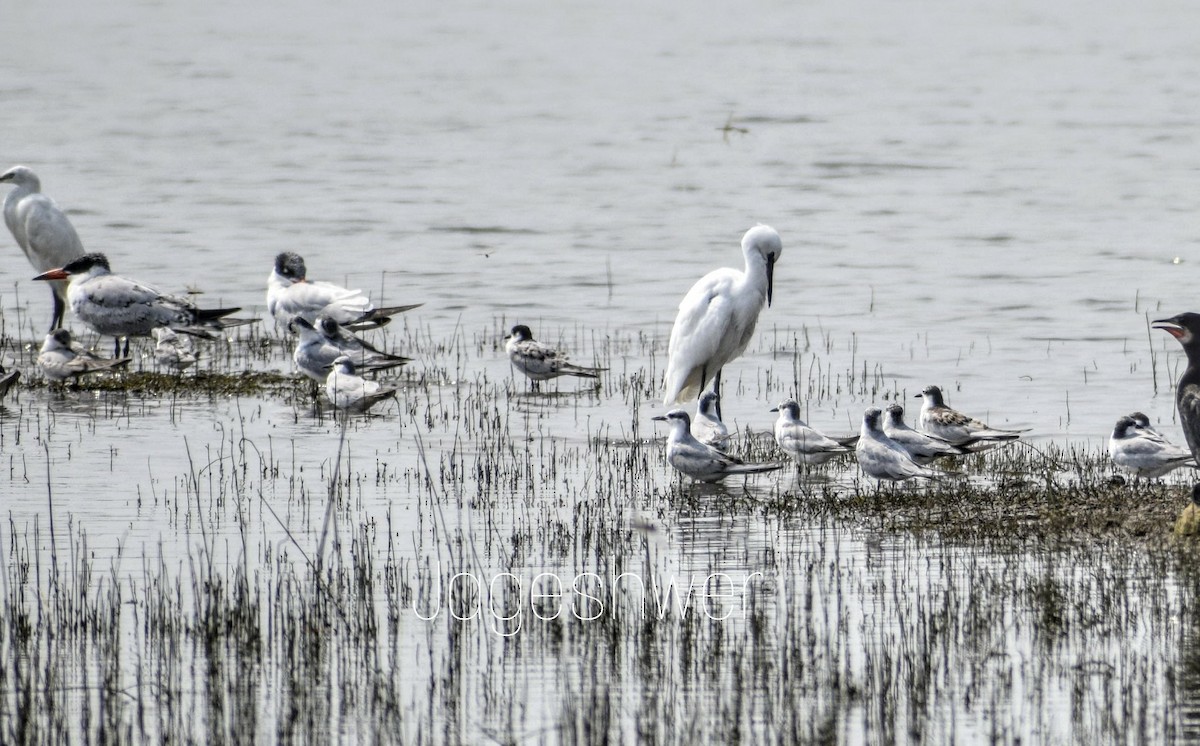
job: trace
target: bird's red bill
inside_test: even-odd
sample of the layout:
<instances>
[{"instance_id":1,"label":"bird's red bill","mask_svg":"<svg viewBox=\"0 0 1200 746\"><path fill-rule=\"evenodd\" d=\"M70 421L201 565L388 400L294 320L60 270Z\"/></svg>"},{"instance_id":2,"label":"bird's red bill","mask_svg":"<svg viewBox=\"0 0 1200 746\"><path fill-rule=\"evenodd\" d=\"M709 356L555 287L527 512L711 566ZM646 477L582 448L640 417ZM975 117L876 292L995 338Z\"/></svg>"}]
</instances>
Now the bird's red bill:
<instances>
[{"instance_id":1,"label":"bird's red bill","mask_svg":"<svg viewBox=\"0 0 1200 746\"><path fill-rule=\"evenodd\" d=\"M63 269L60 268L47 271L33 278L35 280L66 280L70 276Z\"/></svg>"}]
</instances>

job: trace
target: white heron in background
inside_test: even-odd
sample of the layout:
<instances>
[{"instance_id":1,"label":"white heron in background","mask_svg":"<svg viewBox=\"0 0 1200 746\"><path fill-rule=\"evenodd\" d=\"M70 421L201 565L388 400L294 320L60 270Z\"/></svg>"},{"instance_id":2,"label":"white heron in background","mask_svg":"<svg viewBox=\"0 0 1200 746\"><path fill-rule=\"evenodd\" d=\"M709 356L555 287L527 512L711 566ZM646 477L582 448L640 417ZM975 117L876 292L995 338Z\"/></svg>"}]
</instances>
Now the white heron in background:
<instances>
[{"instance_id":1,"label":"white heron in background","mask_svg":"<svg viewBox=\"0 0 1200 746\"><path fill-rule=\"evenodd\" d=\"M15 187L6 196L3 207L4 218L8 228L32 265L39 272L61 267L84 254L83 245L70 221L51 198L40 192L40 180L30 168L18 165L0 175L0 183L12 183ZM67 282L55 281L51 285L54 306L51 331L62 325L66 306Z\"/></svg>"}]
</instances>

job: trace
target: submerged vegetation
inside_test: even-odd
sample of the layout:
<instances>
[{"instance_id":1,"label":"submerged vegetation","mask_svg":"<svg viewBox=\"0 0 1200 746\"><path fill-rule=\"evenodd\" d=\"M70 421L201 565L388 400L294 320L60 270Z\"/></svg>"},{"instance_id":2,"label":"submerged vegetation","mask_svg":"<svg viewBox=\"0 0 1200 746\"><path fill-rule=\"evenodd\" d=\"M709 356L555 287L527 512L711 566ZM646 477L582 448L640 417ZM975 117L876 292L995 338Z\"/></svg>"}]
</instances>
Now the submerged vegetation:
<instances>
[{"instance_id":1,"label":"submerged vegetation","mask_svg":"<svg viewBox=\"0 0 1200 746\"><path fill-rule=\"evenodd\" d=\"M0 411L0 448L16 500L0 530L0 741L10 743L146 741L641 742L1183 741L1200 735L1200 578L1196 544L1171 538L1175 518L1191 497L1182 478L1151 482L1118 478L1099 449L1048 441L1017 444L941 465L956 475L929 485L880 486L862 479L850 460L711 486L683 482L665 465L661 437L652 427L661 340L639 335L567 338L581 363L610 368L598 387L573 383L535 394L511 374L496 344L506 323L437 342L426 330L401 328L393 345L418 360L394 378L403 393L377 416L345 418L315 404L312 385L289 374L287 344L255 333L213 350L194 374L163 375L143 355L132 372L61 388L28 381ZM839 373L800 331L770 350L775 363L752 380L731 379L729 393L769 405L792 392L814 406L847 408L906 394L882 370L857 360ZM756 462L782 459L763 424L738 428L732 450ZM7 344L27 366L29 348Z\"/></svg>"}]
</instances>

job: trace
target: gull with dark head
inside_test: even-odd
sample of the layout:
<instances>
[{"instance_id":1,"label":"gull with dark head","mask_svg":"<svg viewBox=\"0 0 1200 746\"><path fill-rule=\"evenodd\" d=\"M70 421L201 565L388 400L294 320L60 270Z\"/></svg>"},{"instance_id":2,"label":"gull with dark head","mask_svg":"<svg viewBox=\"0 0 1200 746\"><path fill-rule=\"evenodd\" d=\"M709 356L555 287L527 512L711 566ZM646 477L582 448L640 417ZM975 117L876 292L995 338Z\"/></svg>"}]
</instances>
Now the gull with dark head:
<instances>
[{"instance_id":1,"label":"gull with dark head","mask_svg":"<svg viewBox=\"0 0 1200 746\"><path fill-rule=\"evenodd\" d=\"M740 459L698 441L690 432L690 416L683 410L677 409L651 419L668 422L671 427L666 450L668 463L677 471L684 475L701 482L715 482L730 476L756 474L780 469L783 464L747 464Z\"/></svg>"},{"instance_id":2,"label":"gull with dark head","mask_svg":"<svg viewBox=\"0 0 1200 746\"><path fill-rule=\"evenodd\" d=\"M853 444L858 440L858 436L842 439L834 439L811 427L800 418L799 404L791 398L782 401L777 407L769 411L779 413L774 428L775 439L780 448L798 463L813 465L821 465L840 455L854 452Z\"/></svg>"},{"instance_id":3,"label":"gull with dark head","mask_svg":"<svg viewBox=\"0 0 1200 746\"><path fill-rule=\"evenodd\" d=\"M89 374L112 371L123 367L131 363L131 358L109 359L96 355L73 340L69 331L63 327L53 331L46 336L37 359L37 364L48 380L59 382Z\"/></svg>"},{"instance_id":4,"label":"gull with dark head","mask_svg":"<svg viewBox=\"0 0 1200 746\"><path fill-rule=\"evenodd\" d=\"M236 325L250 323L254 320L225 318L240 308L200 309L186 299L165 294L150 286L111 272L109 262L103 253L89 253L61 267L39 274L34 280L69 280L67 298L73 312L81 321L98 334L116 337L119 351L120 337L149 336L153 329L164 327L206 338L215 338L215 333Z\"/></svg>"},{"instance_id":5,"label":"gull with dark head","mask_svg":"<svg viewBox=\"0 0 1200 746\"><path fill-rule=\"evenodd\" d=\"M717 413L719 406L719 397L715 392L707 391L698 399L696 416L691 421L690 432L700 442L716 448L723 449L728 443L731 437L728 429Z\"/></svg>"},{"instance_id":6,"label":"gull with dark head","mask_svg":"<svg viewBox=\"0 0 1200 746\"><path fill-rule=\"evenodd\" d=\"M1182 428L1190 451L1194 458L1200 455L1200 314L1192 312L1185 312L1169 318L1153 321L1153 327L1169 333L1181 344L1187 357L1187 366L1176 385L1176 403Z\"/></svg>"},{"instance_id":7,"label":"gull with dark head","mask_svg":"<svg viewBox=\"0 0 1200 746\"><path fill-rule=\"evenodd\" d=\"M396 395L397 389L390 387L384 387L376 381L367 380L357 375L351 357L342 355L335 360L326 380L326 397L336 408L353 412L365 412L376 404Z\"/></svg>"},{"instance_id":8,"label":"gull with dark head","mask_svg":"<svg viewBox=\"0 0 1200 746\"><path fill-rule=\"evenodd\" d=\"M329 282L308 280L304 258L293 252L283 252L276 256L273 270L268 278L267 305L268 311L280 325L286 328L297 318L303 318L314 325L318 316L325 315L341 325L356 330L377 328L390 322L392 316L418 307L422 304L413 304L376 308L360 289L349 289Z\"/></svg>"},{"instance_id":9,"label":"gull with dark head","mask_svg":"<svg viewBox=\"0 0 1200 746\"><path fill-rule=\"evenodd\" d=\"M513 366L531 380L536 390L539 382L567 375L598 380L599 373L606 372L605 368L591 368L575 365L569 362L565 353L533 339L531 329L525 325L515 325L505 340L505 348Z\"/></svg>"},{"instance_id":10,"label":"gull with dark head","mask_svg":"<svg viewBox=\"0 0 1200 746\"><path fill-rule=\"evenodd\" d=\"M942 473L916 463L902 447L886 435L881 428L881 410L872 407L865 410L859 439L855 451L858 464L865 474L878 480L901 481L916 477L928 479L934 479L946 475Z\"/></svg>"},{"instance_id":11,"label":"gull with dark head","mask_svg":"<svg viewBox=\"0 0 1200 746\"><path fill-rule=\"evenodd\" d=\"M941 389L931 384L915 397L924 398L918 422L920 430L926 434L972 452L976 452L1000 445L1018 439L1025 430L1013 430L993 428L982 421L959 412L946 405Z\"/></svg>"},{"instance_id":12,"label":"gull with dark head","mask_svg":"<svg viewBox=\"0 0 1200 746\"><path fill-rule=\"evenodd\" d=\"M925 466L939 458L967 454L968 450L953 445L943 440L911 428L904 422L904 408L897 404L891 404L885 410L882 429L885 434L908 454L911 459L919 465Z\"/></svg>"},{"instance_id":13,"label":"gull with dark head","mask_svg":"<svg viewBox=\"0 0 1200 746\"><path fill-rule=\"evenodd\" d=\"M4 218L8 228L32 265L39 273L60 267L85 254L83 246L71 222L50 197L40 192L40 180L30 168L18 165L0 175L0 183L11 183L15 187L6 196L3 207ZM62 326L66 305L66 282L56 281L51 284L54 307L51 330Z\"/></svg>"},{"instance_id":14,"label":"gull with dark head","mask_svg":"<svg viewBox=\"0 0 1200 746\"><path fill-rule=\"evenodd\" d=\"M299 334L299 341L293 356L296 366L303 374L320 383L326 381L330 367L338 357L345 355L353 361L356 370L364 373L381 371L402 366L410 362L409 358L380 351L341 326L331 317L319 315L314 325L303 317L296 317L293 324Z\"/></svg>"},{"instance_id":15,"label":"gull with dark head","mask_svg":"<svg viewBox=\"0 0 1200 746\"><path fill-rule=\"evenodd\" d=\"M742 238L742 250L745 262L744 270L721 268L711 271L695 283L681 301L669 340L667 369L664 378L664 405L669 406L690 401L698 396L712 379L712 390L720 396L721 369L728 363L742 354L750 342L761 310L772 301L774 267L783 252L779 234L771 227L760 224L750 229Z\"/></svg>"},{"instance_id":16,"label":"gull with dark head","mask_svg":"<svg viewBox=\"0 0 1200 746\"><path fill-rule=\"evenodd\" d=\"M1171 443L1159 433L1150 427L1148 418L1139 411L1118 419L1109 440L1108 449L1113 464L1139 477L1151 479L1160 478L1177 468L1185 466L1196 467L1196 463L1189 451Z\"/></svg>"}]
</instances>

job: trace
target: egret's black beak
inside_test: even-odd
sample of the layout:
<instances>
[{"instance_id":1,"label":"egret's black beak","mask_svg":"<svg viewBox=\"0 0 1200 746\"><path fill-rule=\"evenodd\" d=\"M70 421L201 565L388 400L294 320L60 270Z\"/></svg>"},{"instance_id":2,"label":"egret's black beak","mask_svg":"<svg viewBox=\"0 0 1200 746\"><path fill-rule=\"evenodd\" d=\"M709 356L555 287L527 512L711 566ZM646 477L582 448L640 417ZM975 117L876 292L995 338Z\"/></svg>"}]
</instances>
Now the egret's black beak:
<instances>
[{"instance_id":1,"label":"egret's black beak","mask_svg":"<svg viewBox=\"0 0 1200 746\"><path fill-rule=\"evenodd\" d=\"M767 259L767 269L766 267L768 284L767 291L767 301L769 307L772 303L773 287L773 277L776 258L776 254L770 254Z\"/></svg>"}]
</instances>

